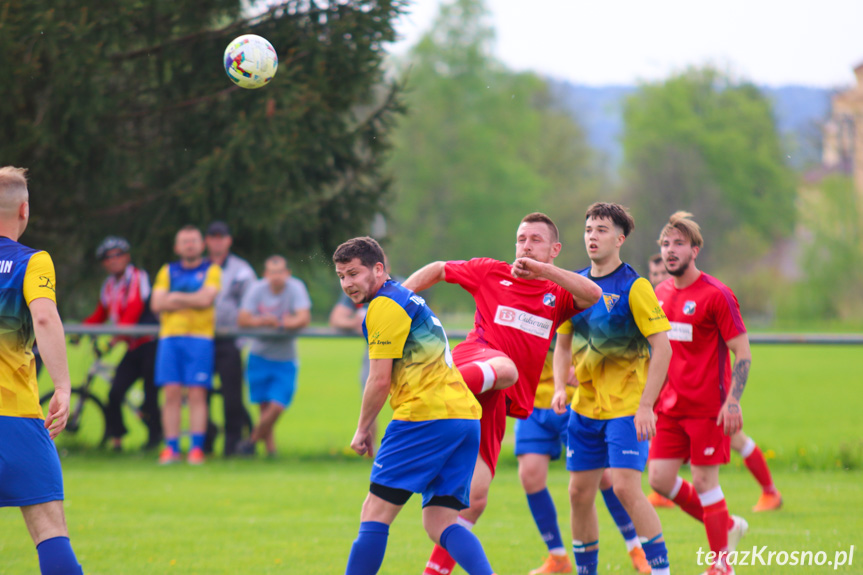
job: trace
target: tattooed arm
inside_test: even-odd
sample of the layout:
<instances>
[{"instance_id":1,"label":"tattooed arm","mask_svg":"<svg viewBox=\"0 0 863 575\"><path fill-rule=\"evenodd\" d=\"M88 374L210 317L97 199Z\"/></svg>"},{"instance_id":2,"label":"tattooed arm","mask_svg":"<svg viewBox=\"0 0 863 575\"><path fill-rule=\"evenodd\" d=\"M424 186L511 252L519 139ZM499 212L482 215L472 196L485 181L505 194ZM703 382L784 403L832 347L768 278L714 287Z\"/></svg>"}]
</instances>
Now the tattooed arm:
<instances>
[{"instance_id":1,"label":"tattooed arm","mask_svg":"<svg viewBox=\"0 0 863 575\"><path fill-rule=\"evenodd\" d=\"M742 429L743 422L740 401L747 383L751 362L751 352L747 333L743 333L726 342L728 347L734 355L734 362L732 370L732 377L731 388L717 419L717 425L724 425L724 432L730 436Z\"/></svg>"}]
</instances>

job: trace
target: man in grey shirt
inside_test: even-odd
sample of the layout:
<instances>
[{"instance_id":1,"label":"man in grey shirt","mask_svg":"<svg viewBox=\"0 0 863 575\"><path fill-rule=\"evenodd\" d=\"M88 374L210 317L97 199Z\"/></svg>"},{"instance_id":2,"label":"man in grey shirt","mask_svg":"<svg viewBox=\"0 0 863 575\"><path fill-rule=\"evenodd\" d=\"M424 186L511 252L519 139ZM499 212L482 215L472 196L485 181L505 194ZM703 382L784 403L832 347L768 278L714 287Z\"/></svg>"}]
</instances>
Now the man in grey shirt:
<instances>
[{"instance_id":1,"label":"man in grey shirt","mask_svg":"<svg viewBox=\"0 0 863 575\"><path fill-rule=\"evenodd\" d=\"M257 441L264 441L268 455L275 455L274 426L283 411L291 404L296 387L298 364L295 336L286 334L282 337L268 338L253 338L249 351L247 371L251 401L260 405L260 419L247 442L243 442L239 451L253 455ZM264 278L254 283L244 296L238 315L238 324L242 327L270 327L283 330L297 330L309 325L311 304L307 289L302 281L292 276L286 260L281 256L275 255L266 259Z\"/></svg>"},{"instance_id":2,"label":"man in grey shirt","mask_svg":"<svg viewBox=\"0 0 863 575\"><path fill-rule=\"evenodd\" d=\"M214 221L208 226L205 239L208 259L222 268L222 287L215 301L216 323L216 330L236 329L238 313L243 296L257 278L254 270L248 262L231 252L232 238L228 225L221 221ZM215 341L215 359L214 372L219 375L224 409L224 455L229 456L234 454L238 445L243 437L243 430L251 427L251 419L245 407L242 383L243 370L241 354L236 338L221 336L217 334ZM211 452L215 434L210 431L215 427L209 424L205 451Z\"/></svg>"}]
</instances>

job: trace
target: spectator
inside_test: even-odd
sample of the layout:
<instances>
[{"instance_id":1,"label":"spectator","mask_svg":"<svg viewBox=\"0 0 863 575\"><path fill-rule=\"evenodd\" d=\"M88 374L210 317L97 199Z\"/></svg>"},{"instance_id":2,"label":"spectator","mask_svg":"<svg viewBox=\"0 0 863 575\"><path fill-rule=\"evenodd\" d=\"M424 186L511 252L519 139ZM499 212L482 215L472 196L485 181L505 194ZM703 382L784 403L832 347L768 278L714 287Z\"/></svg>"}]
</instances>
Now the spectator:
<instances>
[{"instance_id":1,"label":"spectator","mask_svg":"<svg viewBox=\"0 0 863 575\"><path fill-rule=\"evenodd\" d=\"M130 245L123 237L107 236L97 248L96 255L108 275L101 287L99 302L95 310L83 323L88 324L100 324L108 321L117 325L154 324L157 320L149 308L151 287L147 272L131 264ZM144 402L141 409L142 418L148 429L148 439L144 449L152 449L160 444L162 437L161 416L158 401L158 392L154 382L154 368L157 345L156 337L151 336L137 337L123 336L114 340L127 342L127 351L117 367L111 386L106 414L106 430L113 449L119 451L122 447L121 441L127 430L123 421L122 406L126 393L139 378L144 380Z\"/></svg>"},{"instance_id":2,"label":"spectator","mask_svg":"<svg viewBox=\"0 0 863 575\"><path fill-rule=\"evenodd\" d=\"M204 460L203 445L207 427L207 392L212 386L215 321L214 303L220 288L221 268L203 259L204 243L200 230L193 226L186 226L177 232L174 249L180 260L163 266L157 275L152 295L151 308L156 313L160 313L160 341L157 352L155 374L156 385L164 388L163 422L166 444L159 458L160 465L180 461L179 441L183 387L188 388L189 421L192 443L188 458L189 464L202 464Z\"/></svg>"},{"instance_id":3,"label":"spectator","mask_svg":"<svg viewBox=\"0 0 863 575\"><path fill-rule=\"evenodd\" d=\"M274 427L282 412L290 406L295 392L298 369L296 337L290 333L278 338L253 338L248 357L247 376L251 401L260 405L260 418L248 441L241 443L240 452L253 455L257 442L264 441L269 456L275 455ZM266 259L264 278L253 284L244 297L238 316L238 324L242 327L269 327L286 330L301 329L310 323L311 302L303 281L293 277L287 262L282 256L275 255Z\"/></svg>"},{"instance_id":4,"label":"spectator","mask_svg":"<svg viewBox=\"0 0 863 575\"><path fill-rule=\"evenodd\" d=\"M237 316L243 296L251 285L257 278L253 269L248 262L231 252L232 238L229 226L224 221L214 221L208 226L205 240L209 260L221 268L222 286L215 303L217 329L235 329L237 325ZM221 336L215 339L215 372L219 375L223 399L224 419L224 455L229 456L234 454L239 443L243 438L244 428L251 428L251 420L244 404L243 383L243 369L240 347L235 337ZM206 446L208 452L212 450L212 442L215 437L214 427L210 426Z\"/></svg>"}]
</instances>

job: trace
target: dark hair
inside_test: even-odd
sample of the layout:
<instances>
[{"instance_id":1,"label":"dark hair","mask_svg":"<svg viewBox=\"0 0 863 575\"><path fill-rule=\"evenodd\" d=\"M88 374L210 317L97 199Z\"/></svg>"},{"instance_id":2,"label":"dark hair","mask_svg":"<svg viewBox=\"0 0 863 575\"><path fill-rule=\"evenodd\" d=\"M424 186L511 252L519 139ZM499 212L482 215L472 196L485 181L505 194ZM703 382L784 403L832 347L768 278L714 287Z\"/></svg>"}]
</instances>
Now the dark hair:
<instances>
[{"instance_id":1,"label":"dark hair","mask_svg":"<svg viewBox=\"0 0 863 575\"><path fill-rule=\"evenodd\" d=\"M663 262L662 258L662 254L657 253L650 256L649 261L650 264L658 265L662 263Z\"/></svg>"},{"instance_id":2,"label":"dark hair","mask_svg":"<svg viewBox=\"0 0 863 575\"><path fill-rule=\"evenodd\" d=\"M598 219L604 219L611 220L613 224L622 230L625 237L627 237L635 227L635 223L633 218L626 207L619 204L606 202L594 202L587 210L585 216L585 220L591 217Z\"/></svg>"},{"instance_id":3,"label":"dark hair","mask_svg":"<svg viewBox=\"0 0 863 575\"><path fill-rule=\"evenodd\" d=\"M535 212L527 215L522 219L521 223L543 223L547 225L552 234L551 241L556 244L559 240L559 232L557 227L550 217L543 213L539 212Z\"/></svg>"},{"instance_id":4,"label":"dark hair","mask_svg":"<svg viewBox=\"0 0 863 575\"><path fill-rule=\"evenodd\" d=\"M333 262L337 264L346 264L355 259L359 259L361 264L366 267L370 268L374 267L377 263L381 263L386 266L384 253L377 241L370 237L366 236L351 239L341 244L335 251L333 255Z\"/></svg>"},{"instance_id":5,"label":"dark hair","mask_svg":"<svg viewBox=\"0 0 863 575\"><path fill-rule=\"evenodd\" d=\"M663 228L657 241L660 246L665 237L670 231L675 229L679 231L683 236L689 240L691 246L701 248L703 245L703 239L699 225L694 221L691 213L684 211L678 211L671 215L668 222Z\"/></svg>"}]
</instances>

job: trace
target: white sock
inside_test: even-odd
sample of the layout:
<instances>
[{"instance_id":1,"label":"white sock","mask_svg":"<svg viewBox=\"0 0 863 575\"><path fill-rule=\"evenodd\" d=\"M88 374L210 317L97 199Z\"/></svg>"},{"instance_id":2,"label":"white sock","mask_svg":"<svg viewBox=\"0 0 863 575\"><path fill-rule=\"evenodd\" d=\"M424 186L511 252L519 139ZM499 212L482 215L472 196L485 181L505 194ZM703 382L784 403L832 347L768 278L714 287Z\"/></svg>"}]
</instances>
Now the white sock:
<instances>
[{"instance_id":1,"label":"white sock","mask_svg":"<svg viewBox=\"0 0 863 575\"><path fill-rule=\"evenodd\" d=\"M475 362L480 368L484 376L483 385L480 393L483 393L493 388L496 379L496 375L494 369L486 362Z\"/></svg>"},{"instance_id":2,"label":"white sock","mask_svg":"<svg viewBox=\"0 0 863 575\"><path fill-rule=\"evenodd\" d=\"M469 531L473 531L472 530L475 524L466 519L459 515L457 518L457 524L458 524L465 528Z\"/></svg>"},{"instance_id":3,"label":"white sock","mask_svg":"<svg viewBox=\"0 0 863 575\"><path fill-rule=\"evenodd\" d=\"M678 476L675 481L675 485L669 493L667 498L673 500L677 496L682 486L683 482L682 477Z\"/></svg>"},{"instance_id":4,"label":"white sock","mask_svg":"<svg viewBox=\"0 0 863 575\"><path fill-rule=\"evenodd\" d=\"M747 440L743 446L740 451L740 455L745 459L749 457L756 448L756 444L752 438L747 438Z\"/></svg>"}]
</instances>

